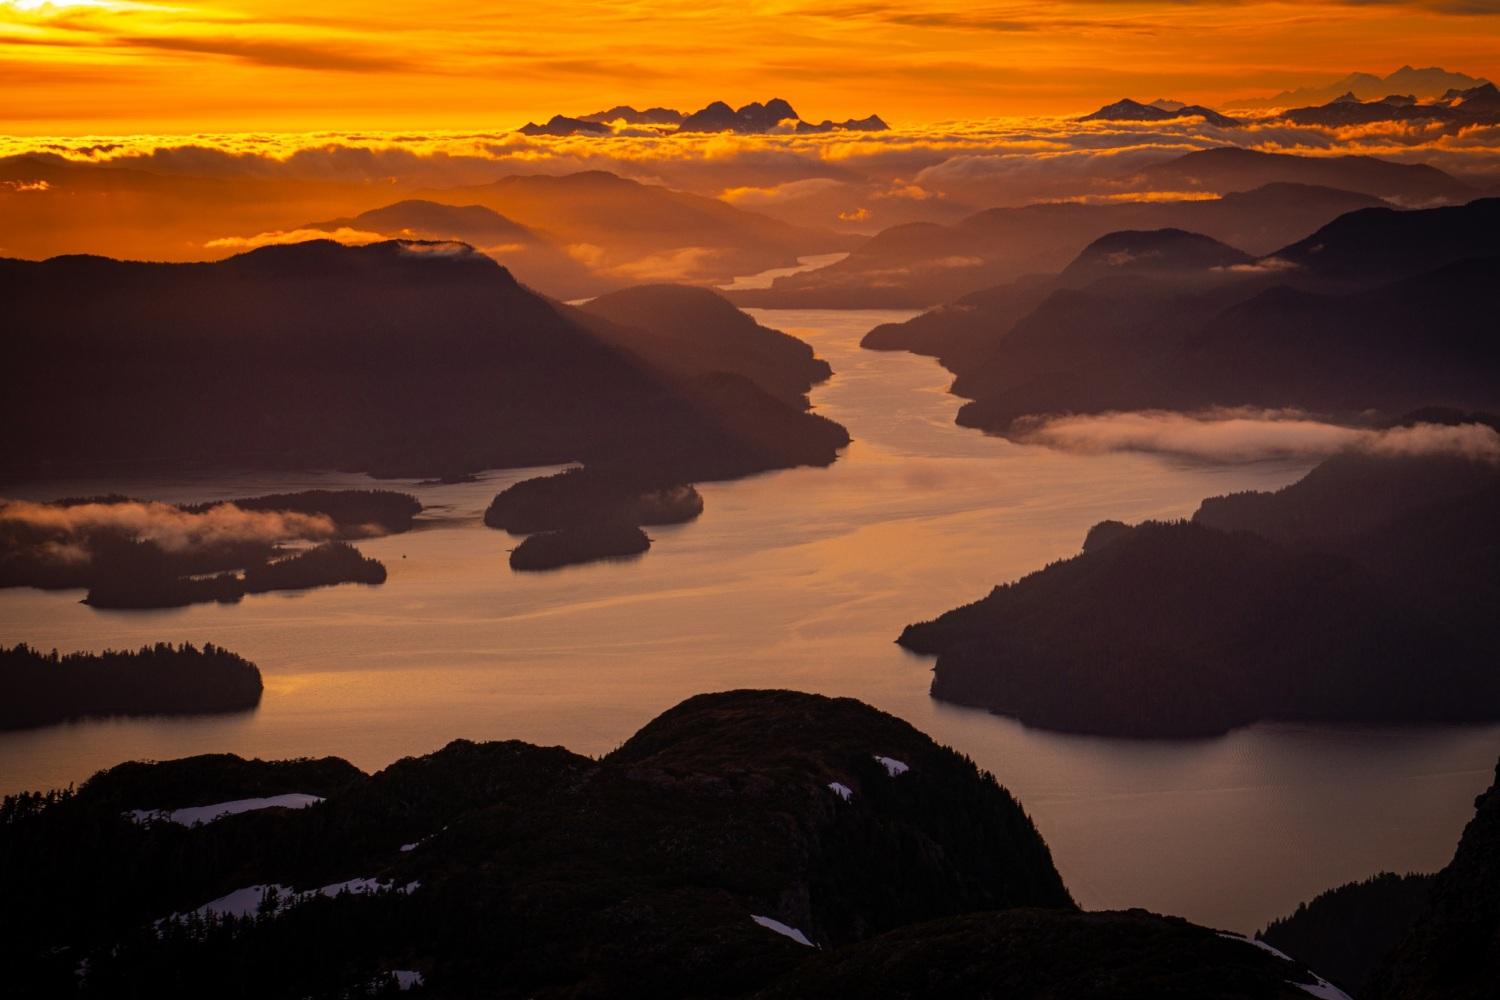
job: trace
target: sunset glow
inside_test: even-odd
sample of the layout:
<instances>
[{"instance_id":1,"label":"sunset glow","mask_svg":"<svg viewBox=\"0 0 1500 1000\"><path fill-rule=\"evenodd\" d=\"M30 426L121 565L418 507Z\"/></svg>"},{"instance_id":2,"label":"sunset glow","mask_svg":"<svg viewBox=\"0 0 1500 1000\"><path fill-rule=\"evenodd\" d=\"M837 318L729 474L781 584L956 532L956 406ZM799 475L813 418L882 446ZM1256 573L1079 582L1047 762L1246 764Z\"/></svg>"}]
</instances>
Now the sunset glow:
<instances>
[{"instance_id":1,"label":"sunset glow","mask_svg":"<svg viewBox=\"0 0 1500 1000\"><path fill-rule=\"evenodd\" d=\"M1475 75L1500 76L1499 6L1486 0L1396 0L1392 2L1019 2L996 4L842 2L751 3L619 2L507 5L421 0L400 4L335 3L316 8L283 0L216 0L164 3L129 0L10 0L0 5L0 128L12 133L55 134L378 128L509 128L538 115L587 113L614 102L694 108L718 97L735 104L778 94L820 118L881 113L898 122L1078 111L1123 94L1220 103L1358 69L1386 73L1402 64L1462 66Z\"/></svg>"}]
</instances>

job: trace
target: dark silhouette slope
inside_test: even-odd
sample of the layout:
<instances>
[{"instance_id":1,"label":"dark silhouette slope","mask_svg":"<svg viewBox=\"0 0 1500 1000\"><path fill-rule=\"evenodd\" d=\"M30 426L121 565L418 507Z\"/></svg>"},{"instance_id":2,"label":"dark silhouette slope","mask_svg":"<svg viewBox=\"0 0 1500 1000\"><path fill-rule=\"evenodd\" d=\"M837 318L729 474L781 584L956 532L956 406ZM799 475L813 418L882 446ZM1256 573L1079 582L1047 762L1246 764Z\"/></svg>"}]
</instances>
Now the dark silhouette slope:
<instances>
[{"instance_id":1,"label":"dark silhouette slope","mask_svg":"<svg viewBox=\"0 0 1500 1000\"><path fill-rule=\"evenodd\" d=\"M1182 105L1174 107L1162 107L1155 104L1145 104L1125 98L1081 117L1079 121L1120 121L1157 122L1188 118L1200 118L1207 124L1222 128L1240 127L1241 122L1211 109L1197 105Z\"/></svg>"},{"instance_id":2,"label":"dark silhouette slope","mask_svg":"<svg viewBox=\"0 0 1500 1000\"><path fill-rule=\"evenodd\" d=\"M1414 211L1360 210L1341 217L1305 239L1252 262L1201 236L1171 231L1113 234L1091 245L1056 277L1036 277L986 290L906 322L870 331L865 346L937 354L957 375L952 391L975 401L960 409L958 423L1006 433L1020 416L1148 408L1193 409L1220 406L1298 407L1327 412L1381 410L1395 415L1428 404L1482 411L1500 406L1500 345L1491 334L1489 289L1500 275L1500 199L1483 199L1464 206Z\"/></svg>"},{"instance_id":3,"label":"dark silhouette slope","mask_svg":"<svg viewBox=\"0 0 1500 1000\"><path fill-rule=\"evenodd\" d=\"M677 285L639 286L596 298L581 307L584 312L612 321L594 328L601 338L638 355L658 369L688 378L720 372L742 375L791 406L806 408L808 389L832 375L827 363L814 357L812 349L802 341L759 324L713 290Z\"/></svg>"},{"instance_id":4,"label":"dark silhouette slope","mask_svg":"<svg viewBox=\"0 0 1500 1000\"><path fill-rule=\"evenodd\" d=\"M1128 997L1174 1000L1225 998L1305 1000L1318 979L1307 970L1239 939L1180 920L1142 911L1071 913L1052 910L1015 909L992 913L976 913L905 927L844 949L818 955L759 996L779 1000L833 1000L855 996L871 1000L943 1000L960 997L1004 997L1010 1000L1111 1000Z\"/></svg>"},{"instance_id":5,"label":"dark silhouette slope","mask_svg":"<svg viewBox=\"0 0 1500 1000\"><path fill-rule=\"evenodd\" d=\"M601 458L627 462L646 455L687 475L736 475L813 458L827 464L837 448L794 431L828 423L792 411L718 412L714 392L685 392L671 379L600 339L579 314L532 294L490 259L462 245L394 242L355 247L315 242L260 250L208 265L156 265L91 258L56 258L45 262L0 261L0 288L11 318L6 347L17 371L28 374L0 403L6 427L8 472L29 472L132 463L244 464L271 467L327 466L419 475ZM730 425L753 432L737 438Z\"/></svg>"},{"instance_id":6,"label":"dark silhouette slope","mask_svg":"<svg viewBox=\"0 0 1500 1000\"><path fill-rule=\"evenodd\" d=\"M1492 996L1496 982L1500 980L1500 764L1496 764L1496 781L1475 801L1475 815L1465 829L1452 860L1436 877L1424 908L1390 959L1377 973L1368 995L1376 1000L1474 1000Z\"/></svg>"},{"instance_id":7,"label":"dark silhouette slope","mask_svg":"<svg viewBox=\"0 0 1500 1000\"><path fill-rule=\"evenodd\" d=\"M470 244L503 264L520 282L553 297L566 300L596 295L619 285L619 281L597 273L542 234L481 205L451 205L428 200L409 199L355 215L307 225L299 228L331 232L346 228L363 233L376 233L393 239L452 240Z\"/></svg>"},{"instance_id":8,"label":"dark silhouette slope","mask_svg":"<svg viewBox=\"0 0 1500 1000\"><path fill-rule=\"evenodd\" d=\"M214 988L220 996L334 995L396 968L421 970L434 995L561 995L748 996L816 953L751 919L775 919L825 948L842 947L916 921L1018 906L1074 910L1043 842L1013 796L969 761L896 719L857 702L789 692L742 691L696 697L665 713L600 761L519 743L455 744L372 775L297 789L294 774L263 774L267 783L328 796L310 809L250 811L198 827L131 823L121 812L235 798L247 773L269 769L230 758L127 767L126 781L107 771L71 794L6 799L0 830L0 877L10 903L0 915L0 951L21 991L70 993L80 982L74 968L87 956L84 987L117 994L148 987L156 994L188 992L231 967L243 971ZM263 921L151 922L248 885L279 884L298 890L370 875L410 891L311 899ZM220 763L234 787L216 787Z\"/></svg>"},{"instance_id":9,"label":"dark silhouette slope","mask_svg":"<svg viewBox=\"0 0 1500 1000\"><path fill-rule=\"evenodd\" d=\"M1061 561L930 622L909 626L898 641L914 651L939 654L932 689L934 697L987 707L1044 727L1121 735L1170 737L1214 734L1264 718L1394 722L1500 718L1500 679L1492 669L1500 638L1491 610L1500 593L1500 527L1493 515L1500 501L1500 466L1476 461L1466 474L1453 471L1454 459L1348 458L1326 462L1306 485L1236 500L1240 521L1272 537L1190 523L1153 523L1092 534L1083 554ZM1345 510L1382 512L1374 522L1351 518L1348 531L1328 531L1335 492ZM1327 498L1328 512L1317 519L1305 516L1310 493ZM1208 500L1204 512L1223 511L1225 503ZM1252 522L1244 511L1253 505L1261 516Z\"/></svg>"},{"instance_id":10,"label":"dark silhouette slope","mask_svg":"<svg viewBox=\"0 0 1500 1000\"><path fill-rule=\"evenodd\" d=\"M1351 883L1326 891L1307 903L1300 904L1292 915L1271 922L1257 937L1283 952L1311 965L1352 997L1365 996L1382 963L1404 937L1428 901L1435 876L1418 874L1398 875L1386 872L1360 882Z\"/></svg>"}]
</instances>

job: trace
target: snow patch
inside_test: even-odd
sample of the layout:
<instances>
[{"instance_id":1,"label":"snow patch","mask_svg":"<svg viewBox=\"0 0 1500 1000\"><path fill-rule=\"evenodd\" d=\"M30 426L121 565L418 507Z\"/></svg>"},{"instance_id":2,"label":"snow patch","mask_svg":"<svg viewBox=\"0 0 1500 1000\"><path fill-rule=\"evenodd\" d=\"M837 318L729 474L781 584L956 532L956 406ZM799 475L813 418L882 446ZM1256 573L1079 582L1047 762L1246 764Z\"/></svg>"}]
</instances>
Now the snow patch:
<instances>
[{"instance_id":1,"label":"snow patch","mask_svg":"<svg viewBox=\"0 0 1500 1000\"><path fill-rule=\"evenodd\" d=\"M774 932L789 938L798 943L808 947L817 947L799 930L772 918L764 916L752 915L752 920L757 924Z\"/></svg>"},{"instance_id":2,"label":"snow patch","mask_svg":"<svg viewBox=\"0 0 1500 1000\"><path fill-rule=\"evenodd\" d=\"M845 801L850 801L852 794L852 789L842 783L836 781L829 783L827 787Z\"/></svg>"},{"instance_id":3,"label":"snow patch","mask_svg":"<svg viewBox=\"0 0 1500 1000\"><path fill-rule=\"evenodd\" d=\"M1288 982L1320 1000L1353 1000L1346 993L1320 976L1314 970L1308 970L1316 980L1314 984ZM1281 959L1294 964L1301 965L1283 952L1264 941L1228 932L1220 932L1221 937L1251 945L1268 952Z\"/></svg>"},{"instance_id":4,"label":"snow patch","mask_svg":"<svg viewBox=\"0 0 1500 1000\"><path fill-rule=\"evenodd\" d=\"M209 823L227 816L273 807L299 809L324 801L323 797L304 793L288 793L274 796L234 800L210 805L189 807L172 810L130 810L126 814L131 820L139 824L162 821L171 822L186 826L195 826Z\"/></svg>"},{"instance_id":5,"label":"snow patch","mask_svg":"<svg viewBox=\"0 0 1500 1000\"><path fill-rule=\"evenodd\" d=\"M874 759L885 767L887 772L890 777L895 777L907 772L910 768L907 764L899 760L889 757L879 755L875 755Z\"/></svg>"}]
</instances>

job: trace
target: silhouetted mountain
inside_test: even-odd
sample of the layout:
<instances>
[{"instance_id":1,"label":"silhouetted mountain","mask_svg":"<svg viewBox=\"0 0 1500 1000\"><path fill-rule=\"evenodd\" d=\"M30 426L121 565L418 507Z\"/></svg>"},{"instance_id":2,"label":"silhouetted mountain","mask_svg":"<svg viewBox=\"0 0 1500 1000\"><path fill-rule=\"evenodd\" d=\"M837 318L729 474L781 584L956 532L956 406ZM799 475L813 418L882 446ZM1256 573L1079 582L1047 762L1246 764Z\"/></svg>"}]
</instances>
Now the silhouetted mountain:
<instances>
[{"instance_id":1,"label":"silhouetted mountain","mask_svg":"<svg viewBox=\"0 0 1500 1000\"><path fill-rule=\"evenodd\" d=\"M814 357L812 347L797 339L759 324L718 293L708 289L678 285L646 285L601 296L581 306L583 311L611 321L595 330L601 338L635 354L659 369L687 378L724 371L744 376L793 407L806 408L809 388L833 374L827 363Z\"/></svg>"},{"instance_id":2,"label":"silhouetted mountain","mask_svg":"<svg viewBox=\"0 0 1500 1000\"><path fill-rule=\"evenodd\" d=\"M1074 731L1152 737L1212 735L1262 719L1404 722L1500 718L1500 681L1489 666L1500 651L1500 630L1489 611L1500 596L1499 466L1490 460L1473 462L1471 487L1453 496L1451 459L1396 460L1365 458L1325 462L1312 486L1295 486L1259 503L1270 536L1207 527L1205 523L1148 523L1091 538L1085 552L993 590L986 598L905 630L898 641L915 651L938 654L931 693L937 698L993 709L1033 725ZM1297 515L1308 493L1327 493L1329 482L1341 482L1344 509L1387 511L1379 523L1305 536ZM1372 475L1368 464L1391 463ZM1272 541L1296 536L1295 545Z\"/></svg>"},{"instance_id":3,"label":"silhouetted mountain","mask_svg":"<svg viewBox=\"0 0 1500 1000\"><path fill-rule=\"evenodd\" d=\"M55 649L49 655L24 644L0 648L0 730L47 725L78 718L135 715L179 715L245 711L255 708L262 695L262 680L256 665L211 643L204 646L158 644L140 649L59 655Z\"/></svg>"},{"instance_id":4,"label":"silhouetted mountain","mask_svg":"<svg viewBox=\"0 0 1500 1000\"><path fill-rule=\"evenodd\" d=\"M1343 94L1353 95L1357 100L1369 100L1393 93L1412 94L1418 97L1436 97L1449 90L1471 88L1487 81L1457 72L1449 72L1437 67L1416 69L1407 65L1384 77L1368 73L1354 73L1325 85L1304 87L1282 92L1267 98L1234 101L1234 106L1250 108L1262 107L1279 108L1296 107L1331 101Z\"/></svg>"},{"instance_id":5,"label":"silhouetted mountain","mask_svg":"<svg viewBox=\"0 0 1500 1000\"><path fill-rule=\"evenodd\" d=\"M1108 234L1089 244L1059 275L1060 284L1077 286L1103 280L1171 277L1186 274L1194 274L1248 264L1254 260L1251 255L1206 236L1170 228L1151 231L1120 231Z\"/></svg>"},{"instance_id":6,"label":"silhouetted mountain","mask_svg":"<svg viewBox=\"0 0 1500 1000\"><path fill-rule=\"evenodd\" d=\"M1181 191L1205 190L1220 193L1251 190L1273 182L1324 186L1415 206L1466 201L1475 196L1474 189L1441 170L1425 164L1398 163L1367 156L1350 155L1326 157L1271 153L1231 146L1196 151L1143 169L1139 176L1154 190Z\"/></svg>"},{"instance_id":7,"label":"silhouetted mountain","mask_svg":"<svg viewBox=\"0 0 1500 1000\"><path fill-rule=\"evenodd\" d=\"M1044 370L1057 363L1051 357L1068 354L1070 347L1064 338L1040 333L1041 327L1058 320L1053 310L1040 310L1060 290L1101 284L1130 299L1142 294L1153 303L1161 299L1151 283L1166 284L1176 293L1201 282L1217 282L1219 270L1249 263L1251 256L1207 237L1174 229L1147 232L1127 231L1105 235L1089 245L1059 276L1037 276L972 294L907 321L873 328L860 343L869 349L904 350L938 357L949 370L966 374L982 368L996 350L996 344L1020 322L1040 311L1047 317L1030 324L1038 330L1038 347L1049 357L1040 363ZM1025 377L1016 366L1018 351L1006 350L1002 365L1009 366L1007 378ZM955 392L965 387L957 382ZM1129 346L1122 340L1116 347Z\"/></svg>"},{"instance_id":8,"label":"silhouetted mountain","mask_svg":"<svg viewBox=\"0 0 1500 1000\"><path fill-rule=\"evenodd\" d=\"M790 692L740 691L695 697L665 713L601 760L524 744L456 742L431 755L403 760L372 776L347 778L321 761L303 765L309 788L286 766L217 758L125 767L96 776L76 792L7 798L0 812L0 876L9 905L0 910L0 953L22 995L76 992L179 994L210 983L221 996L337 996L401 969L421 970L428 994L455 997L493 990L531 996L749 996L820 955L787 935L837 950L917 922L1022 906L1076 912L1042 840L1016 801L987 773L902 722L857 702ZM194 827L126 819L125 811L222 802L242 795L247 774L261 777L261 790L317 792L327 799L303 809L257 809ZM151 924L245 886L287 886L279 907L256 918L193 917ZM1238 951L1204 956L1208 933L1160 920L1154 933L1181 937L1198 961L1298 974L1294 966L1251 962ZM1079 919L1073 962L1110 967L1109 948ZM294 897L291 893L359 878L380 879L387 891ZM1034 909L1023 924L1047 919Z\"/></svg>"},{"instance_id":9,"label":"silhouetted mountain","mask_svg":"<svg viewBox=\"0 0 1500 1000\"><path fill-rule=\"evenodd\" d=\"M1275 260L1288 262L1320 279L1365 285L1425 274L1453 263L1500 254L1500 198L1476 200L1465 205L1407 212L1376 208L1354 211L1339 217L1302 240L1274 253Z\"/></svg>"},{"instance_id":10,"label":"silhouetted mountain","mask_svg":"<svg viewBox=\"0 0 1500 1000\"><path fill-rule=\"evenodd\" d=\"M661 107L655 107L639 110L627 105L619 105L604 111L578 116L581 121L599 123L611 123L619 120L634 125L679 125L685 116L678 110Z\"/></svg>"},{"instance_id":11,"label":"silhouetted mountain","mask_svg":"<svg viewBox=\"0 0 1500 1000\"><path fill-rule=\"evenodd\" d=\"M834 122L828 119L816 124L805 122L799 120L795 128L797 134L818 134L839 131L884 131L889 129L889 125L877 115L873 114L863 119L849 119L842 122Z\"/></svg>"},{"instance_id":12,"label":"silhouetted mountain","mask_svg":"<svg viewBox=\"0 0 1500 1000\"><path fill-rule=\"evenodd\" d=\"M542 234L560 245L573 247L592 271L621 284L660 281L718 282L776 267L794 265L800 256L847 250L853 239L824 230L788 224L711 198L629 180L604 171L588 171L566 175L513 175L489 184L424 192L422 197L442 203L483 205Z\"/></svg>"},{"instance_id":13,"label":"silhouetted mountain","mask_svg":"<svg viewBox=\"0 0 1500 1000\"><path fill-rule=\"evenodd\" d=\"M1326 891L1309 902L1300 904L1293 914L1271 922L1256 938L1311 966L1354 998L1366 995L1376 973L1408 931L1426 904L1436 876L1420 874L1398 875L1386 872L1360 882L1354 882Z\"/></svg>"},{"instance_id":14,"label":"silhouetted mountain","mask_svg":"<svg viewBox=\"0 0 1500 1000\"><path fill-rule=\"evenodd\" d=\"M463 242L472 245L503 264L520 282L562 300L591 296L619 286L620 282L599 274L537 232L481 205L450 205L433 201L410 199L348 217L310 224L299 228L333 233L346 228L361 232L371 232L392 238Z\"/></svg>"},{"instance_id":15,"label":"silhouetted mountain","mask_svg":"<svg viewBox=\"0 0 1500 1000\"><path fill-rule=\"evenodd\" d=\"M1059 276L999 286L901 324L870 331L866 346L934 352L957 374L952 391L975 401L960 409L959 423L1004 432L1022 415L1149 408L1186 409L1242 405L1398 414L1429 403L1472 410L1500 407L1500 352L1488 335L1489 289L1500 267L1498 200L1481 200L1459 207L1407 212L1367 210L1344 215L1314 235L1252 263L1238 261L1228 247L1194 257L1195 241L1173 236L1183 249L1181 258L1144 256L1112 246L1162 236L1123 234L1095 246ZM1174 267L1151 269L1152 260L1171 261Z\"/></svg>"},{"instance_id":16,"label":"silhouetted mountain","mask_svg":"<svg viewBox=\"0 0 1500 1000\"><path fill-rule=\"evenodd\" d=\"M1374 1000L1471 1000L1491 997L1500 978L1500 764L1497 764L1495 783L1475 800L1475 816L1465 828L1452 861L1436 876L1426 903L1390 960L1375 975L1367 995Z\"/></svg>"},{"instance_id":17,"label":"silhouetted mountain","mask_svg":"<svg viewBox=\"0 0 1500 1000\"><path fill-rule=\"evenodd\" d=\"M1377 198L1332 189L1292 184L1269 184L1258 189L1206 200L1154 201L1101 204L1053 203L985 210L951 225L916 223L889 228L860 244L846 258L828 266L776 279L769 289L728 293L736 304L810 308L921 307L948 301L1031 274L1060 271L1091 242L1114 231L1173 228L1201 234L1253 254L1265 254L1291 243L1345 212L1381 204Z\"/></svg>"},{"instance_id":18,"label":"silhouetted mountain","mask_svg":"<svg viewBox=\"0 0 1500 1000\"><path fill-rule=\"evenodd\" d=\"M1081 117L1079 121L1164 121L1185 118L1201 118L1208 124L1223 128L1237 127L1243 123L1208 108L1196 105L1178 105L1173 108L1162 107L1155 104L1143 104L1127 98L1105 106L1096 111Z\"/></svg>"},{"instance_id":19,"label":"silhouetted mountain","mask_svg":"<svg viewBox=\"0 0 1500 1000\"><path fill-rule=\"evenodd\" d=\"M1196 523L1227 532L1248 531L1287 545L1307 545L1371 531L1410 512L1435 503L1449 501L1482 491L1496 483L1496 470L1489 464L1459 457L1394 455L1378 457L1350 452L1328 458L1296 482L1275 492L1250 491L1205 499L1191 519Z\"/></svg>"},{"instance_id":20,"label":"silhouetted mountain","mask_svg":"<svg viewBox=\"0 0 1500 1000\"><path fill-rule=\"evenodd\" d=\"M599 339L589 318L530 293L493 261L461 245L393 242L354 248L318 242L262 249L221 262L191 265L139 264L87 258L0 262L0 282L12 322L10 359L30 376L0 403L12 443L6 456L14 471L135 462L241 464L275 467L331 466L428 475L475 469L647 456L685 470L731 475L777 466L793 455L831 462L836 451L815 433L828 423L788 409L751 428L752 415L718 413L712 395L670 379ZM738 440L725 426L735 422L751 436Z\"/></svg>"},{"instance_id":21,"label":"silhouetted mountain","mask_svg":"<svg viewBox=\"0 0 1500 1000\"><path fill-rule=\"evenodd\" d=\"M542 125L530 122L520 128L519 132L529 135L540 135L562 137L576 135L607 135L612 133L608 125L588 120L568 117L559 114L554 116Z\"/></svg>"},{"instance_id":22,"label":"silhouetted mountain","mask_svg":"<svg viewBox=\"0 0 1500 1000\"><path fill-rule=\"evenodd\" d=\"M475 205L458 206L416 199L408 199L348 217L308 224L304 227L330 231L345 227L412 239L458 240L482 247L504 244L537 245L546 242L536 232L483 206Z\"/></svg>"},{"instance_id":23,"label":"silhouetted mountain","mask_svg":"<svg viewBox=\"0 0 1500 1000\"><path fill-rule=\"evenodd\" d=\"M784 121L799 121L799 116L788 102L777 97L764 104L753 102L736 109L721 101L715 101L698 111L686 115L679 126L679 132L713 132L762 133L771 131Z\"/></svg>"}]
</instances>

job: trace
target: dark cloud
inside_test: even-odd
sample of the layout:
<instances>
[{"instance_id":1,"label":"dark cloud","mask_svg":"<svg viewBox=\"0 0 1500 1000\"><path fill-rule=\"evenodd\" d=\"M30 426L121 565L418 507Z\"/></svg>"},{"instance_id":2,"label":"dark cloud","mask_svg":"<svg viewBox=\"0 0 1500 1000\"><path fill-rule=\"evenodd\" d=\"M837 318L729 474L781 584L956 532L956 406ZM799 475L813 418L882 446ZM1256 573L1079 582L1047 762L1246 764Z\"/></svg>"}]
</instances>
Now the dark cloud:
<instances>
[{"instance_id":1,"label":"dark cloud","mask_svg":"<svg viewBox=\"0 0 1500 1000\"><path fill-rule=\"evenodd\" d=\"M366 73L416 71L418 67L403 59L386 55L365 54L289 42L247 40L225 37L136 37L120 37L117 43L134 47L171 51L225 56L256 65L313 70Z\"/></svg>"}]
</instances>

